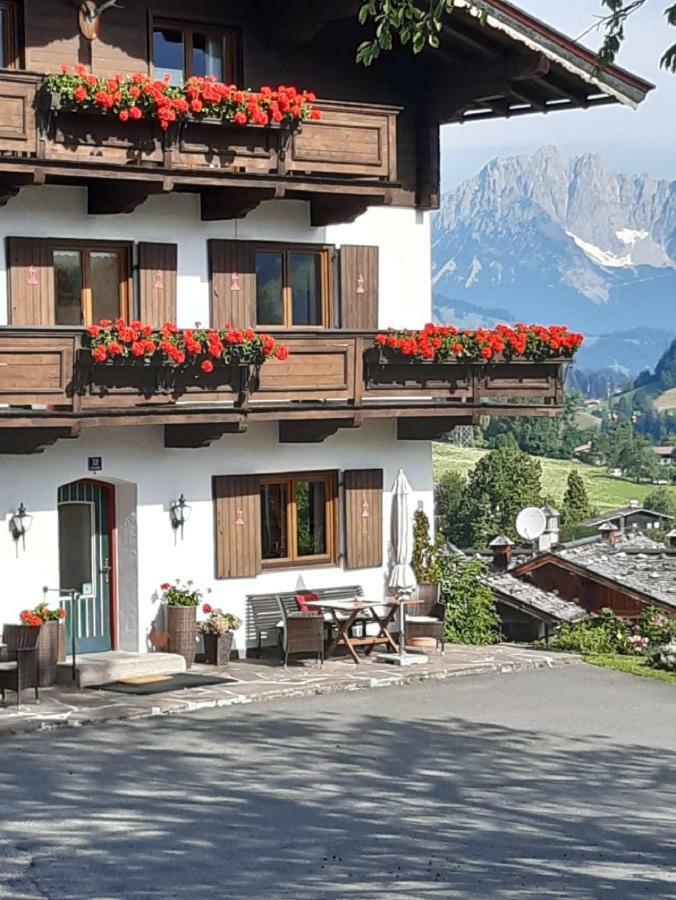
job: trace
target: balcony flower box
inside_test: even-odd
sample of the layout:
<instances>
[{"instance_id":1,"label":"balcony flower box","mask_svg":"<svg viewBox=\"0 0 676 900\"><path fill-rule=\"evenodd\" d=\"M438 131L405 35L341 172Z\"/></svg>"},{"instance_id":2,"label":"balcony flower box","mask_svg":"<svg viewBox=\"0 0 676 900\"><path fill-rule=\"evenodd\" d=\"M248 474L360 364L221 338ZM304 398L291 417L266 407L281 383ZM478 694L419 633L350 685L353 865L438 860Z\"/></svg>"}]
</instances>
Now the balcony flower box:
<instances>
[{"instance_id":1,"label":"balcony flower box","mask_svg":"<svg viewBox=\"0 0 676 900\"><path fill-rule=\"evenodd\" d=\"M286 359L289 351L267 334L259 334L250 329L180 329L170 322L158 330L137 321L129 323L119 319L114 321L104 320L89 328L78 356L77 392L104 395L112 393L137 393L149 399L158 395L180 396L189 392L213 392L231 394L238 405L244 405L251 390L255 389L259 369L269 358Z\"/></svg>"}]
</instances>

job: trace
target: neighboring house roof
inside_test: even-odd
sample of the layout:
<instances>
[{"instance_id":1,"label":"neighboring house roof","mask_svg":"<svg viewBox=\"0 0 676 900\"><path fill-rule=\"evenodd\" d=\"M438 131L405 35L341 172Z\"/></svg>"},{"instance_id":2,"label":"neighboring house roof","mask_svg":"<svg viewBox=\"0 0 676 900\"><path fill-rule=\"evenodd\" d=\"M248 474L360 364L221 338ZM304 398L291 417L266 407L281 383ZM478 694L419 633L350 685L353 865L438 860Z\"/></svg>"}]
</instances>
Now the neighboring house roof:
<instances>
[{"instance_id":1,"label":"neighboring house roof","mask_svg":"<svg viewBox=\"0 0 676 900\"><path fill-rule=\"evenodd\" d=\"M640 536L620 537L614 546L602 541L580 545L542 554L511 571L520 577L545 564L559 564L597 582L610 583L618 589L645 602L676 609L676 552L670 551L662 544Z\"/></svg>"},{"instance_id":2,"label":"neighboring house roof","mask_svg":"<svg viewBox=\"0 0 676 900\"><path fill-rule=\"evenodd\" d=\"M580 524L585 527L597 527L605 523L621 519L636 514L641 514L651 516L657 519L668 520L674 518L666 514L651 510L638 506L627 506L625 507L607 511L602 514L584 520Z\"/></svg>"},{"instance_id":3,"label":"neighboring house roof","mask_svg":"<svg viewBox=\"0 0 676 900\"><path fill-rule=\"evenodd\" d=\"M585 617L586 613L583 608L572 602L564 600L554 593L545 591L525 581L519 579L510 574L489 574L484 577L484 583L491 588L496 599L546 622L575 622Z\"/></svg>"},{"instance_id":4,"label":"neighboring house roof","mask_svg":"<svg viewBox=\"0 0 676 900\"><path fill-rule=\"evenodd\" d=\"M668 458L672 458L674 455L674 447L670 446L653 446L653 452L659 456Z\"/></svg>"}]
</instances>

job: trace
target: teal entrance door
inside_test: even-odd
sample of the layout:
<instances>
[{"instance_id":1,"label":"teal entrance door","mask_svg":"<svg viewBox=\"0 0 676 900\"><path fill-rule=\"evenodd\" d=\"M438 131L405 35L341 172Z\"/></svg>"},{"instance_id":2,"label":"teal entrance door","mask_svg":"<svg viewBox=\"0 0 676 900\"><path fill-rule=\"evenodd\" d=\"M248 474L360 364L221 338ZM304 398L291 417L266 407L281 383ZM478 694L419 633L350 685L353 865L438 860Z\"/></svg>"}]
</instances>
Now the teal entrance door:
<instances>
[{"instance_id":1,"label":"teal entrance door","mask_svg":"<svg viewBox=\"0 0 676 900\"><path fill-rule=\"evenodd\" d=\"M61 600L67 611L66 625L68 653L72 645L72 628L75 628L76 653L92 653L110 650L112 629L111 614L112 490L110 486L88 481L80 481L58 488L58 509L60 588L63 592L75 590L81 594L72 610L70 599Z\"/></svg>"}]
</instances>

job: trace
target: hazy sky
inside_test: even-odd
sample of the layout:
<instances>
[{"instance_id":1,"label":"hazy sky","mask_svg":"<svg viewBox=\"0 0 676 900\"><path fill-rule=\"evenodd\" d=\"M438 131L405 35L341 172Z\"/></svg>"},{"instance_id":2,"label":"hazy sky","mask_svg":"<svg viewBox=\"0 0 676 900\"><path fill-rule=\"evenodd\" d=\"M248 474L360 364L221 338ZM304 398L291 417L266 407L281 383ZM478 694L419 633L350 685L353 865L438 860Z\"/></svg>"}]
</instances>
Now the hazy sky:
<instances>
[{"instance_id":1,"label":"hazy sky","mask_svg":"<svg viewBox=\"0 0 676 900\"><path fill-rule=\"evenodd\" d=\"M597 152L607 158L614 170L630 174L648 172L663 178L676 179L676 77L659 68L659 58L668 45L676 40L676 29L667 27L662 13L667 0L648 0L647 4L632 17L627 28L628 36L617 63L658 86L636 111L617 105L585 110L556 112L518 117L510 120L491 120L459 126L446 126L442 131L442 189L447 190L476 173L492 157L531 152L544 144L553 144L570 154ZM577 37L594 22L601 9L600 0L516 0L517 5L571 37ZM603 39L596 31L584 38L586 45L597 49Z\"/></svg>"}]
</instances>

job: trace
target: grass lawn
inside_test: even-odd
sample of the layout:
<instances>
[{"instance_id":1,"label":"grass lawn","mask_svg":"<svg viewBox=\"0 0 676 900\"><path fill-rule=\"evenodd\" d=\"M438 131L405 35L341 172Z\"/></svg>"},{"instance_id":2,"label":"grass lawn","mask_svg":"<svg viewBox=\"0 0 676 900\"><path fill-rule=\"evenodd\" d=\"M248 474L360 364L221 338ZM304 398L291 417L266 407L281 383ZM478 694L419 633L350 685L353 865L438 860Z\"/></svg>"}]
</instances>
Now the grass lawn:
<instances>
[{"instance_id":1,"label":"grass lawn","mask_svg":"<svg viewBox=\"0 0 676 900\"><path fill-rule=\"evenodd\" d=\"M584 480L592 507L602 512L607 510L625 506L633 499L640 501L649 493L653 492L658 486L652 485L639 485L623 479L609 477L603 469L568 460L555 460L540 458L543 471L542 483L543 493L557 504L561 503L565 491L568 474L572 469L576 469ZM433 449L434 477L439 478L445 471L452 470L467 476L487 450L460 448L447 444L434 443ZM672 487L668 489L676 493L676 487Z\"/></svg>"},{"instance_id":2,"label":"grass lawn","mask_svg":"<svg viewBox=\"0 0 676 900\"><path fill-rule=\"evenodd\" d=\"M676 672L669 672L649 667L645 658L636 656L627 656L616 654L585 656L585 661L590 664L615 670L638 676L671 683L676 685Z\"/></svg>"}]
</instances>

